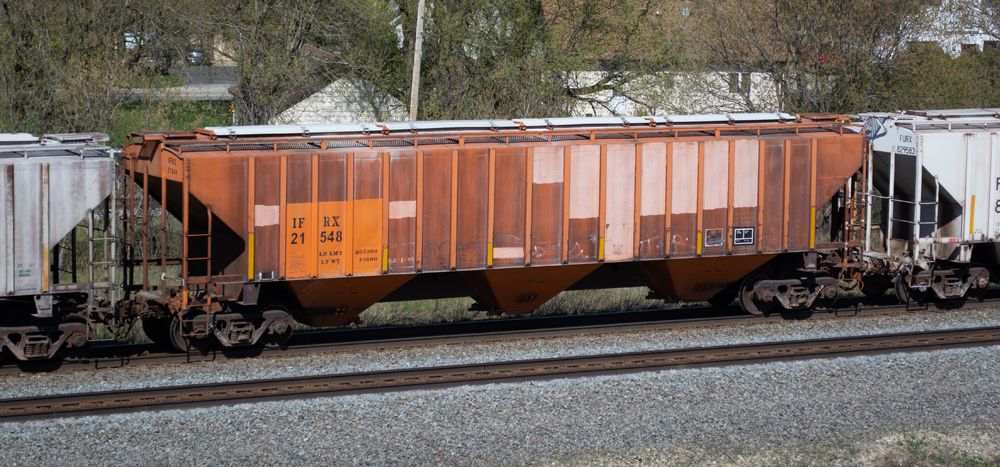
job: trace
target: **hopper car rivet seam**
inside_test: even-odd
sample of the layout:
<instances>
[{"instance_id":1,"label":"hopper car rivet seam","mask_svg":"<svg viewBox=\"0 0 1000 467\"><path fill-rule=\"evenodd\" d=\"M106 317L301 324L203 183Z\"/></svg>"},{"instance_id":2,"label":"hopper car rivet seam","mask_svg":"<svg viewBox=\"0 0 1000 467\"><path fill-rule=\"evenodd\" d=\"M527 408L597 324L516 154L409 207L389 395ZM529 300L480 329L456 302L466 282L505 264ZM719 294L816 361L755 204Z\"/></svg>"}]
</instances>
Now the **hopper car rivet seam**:
<instances>
[{"instance_id":1,"label":"hopper car rivet seam","mask_svg":"<svg viewBox=\"0 0 1000 467\"><path fill-rule=\"evenodd\" d=\"M131 134L123 150L106 147L107 136L95 133L50 135L0 134L0 349L20 360L85 358L94 341L121 338L139 324L150 339L188 352L213 346L285 346L296 321L319 327L360 323L359 313L378 302L472 296L474 310L502 316L531 312L564 290L647 286L651 297L678 302L738 303L749 314L830 308L844 289L879 297L891 289L903 302L980 298L1000 269L1000 108L954 110L861 114L856 122L838 114L746 114L212 127L188 132L148 131Z\"/></svg>"}]
</instances>

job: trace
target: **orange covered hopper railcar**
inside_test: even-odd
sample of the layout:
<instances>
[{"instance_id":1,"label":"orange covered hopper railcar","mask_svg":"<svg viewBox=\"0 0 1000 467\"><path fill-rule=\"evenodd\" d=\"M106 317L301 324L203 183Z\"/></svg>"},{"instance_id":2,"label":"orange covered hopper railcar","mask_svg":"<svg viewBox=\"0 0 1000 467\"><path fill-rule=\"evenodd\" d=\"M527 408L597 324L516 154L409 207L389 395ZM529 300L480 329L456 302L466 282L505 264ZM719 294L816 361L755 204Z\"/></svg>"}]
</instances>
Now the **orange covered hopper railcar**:
<instances>
[{"instance_id":1,"label":"orange covered hopper railcar","mask_svg":"<svg viewBox=\"0 0 1000 467\"><path fill-rule=\"evenodd\" d=\"M657 295L681 301L735 296L740 284L779 255L795 253L795 262L771 269L813 271L818 253L845 250L847 234L819 235L839 242L817 243L817 209L851 189L850 178L862 167L866 144L844 115L737 114L689 116L222 127L185 132L137 132L125 152L124 174L134 181L129 210L132 306L153 320L179 313L190 337L207 328L217 314L231 332L214 334L227 346L255 341L264 324L283 320L261 316L269 310L285 310L310 325L349 324L364 310L378 301L472 295L479 307L494 313L528 313L565 289L647 284ZM806 302L780 297L781 304L794 307ZM802 283L813 293L817 282ZM842 220L833 229L848 229Z\"/></svg>"}]
</instances>

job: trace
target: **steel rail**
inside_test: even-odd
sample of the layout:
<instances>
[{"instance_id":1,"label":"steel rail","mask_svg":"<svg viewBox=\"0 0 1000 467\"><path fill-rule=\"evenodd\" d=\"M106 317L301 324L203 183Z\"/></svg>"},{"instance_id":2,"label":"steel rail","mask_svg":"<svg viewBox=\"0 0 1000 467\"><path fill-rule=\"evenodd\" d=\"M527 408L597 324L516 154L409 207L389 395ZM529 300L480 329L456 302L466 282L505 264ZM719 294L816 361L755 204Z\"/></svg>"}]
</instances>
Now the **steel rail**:
<instances>
[{"instance_id":1,"label":"steel rail","mask_svg":"<svg viewBox=\"0 0 1000 467\"><path fill-rule=\"evenodd\" d=\"M839 307L829 311L774 313L764 316L739 315L734 305L728 308L703 307L534 318L524 318L424 325L309 332L293 335L293 342L288 347L275 349L252 348L211 348L199 353L187 354L163 351L163 347L152 344L131 344L95 347L90 358L74 361L21 362L9 360L0 365L0 375L11 375L29 372L55 372L97 370L145 365L221 362L233 359L283 357L343 352L372 351L400 348L428 347L444 345L478 344L592 335L714 328L725 326L771 324L787 321L808 319L815 320L838 319L861 316L880 316L948 311L967 306L994 306L1000 304L1000 289L989 291L992 297L979 302L952 301L917 305L894 304L877 306L865 306L862 302L872 303L872 299L855 298L841 299Z\"/></svg>"},{"instance_id":2,"label":"steel rail","mask_svg":"<svg viewBox=\"0 0 1000 467\"><path fill-rule=\"evenodd\" d=\"M458 386L539 381L691 368L719 367L907 352L922 352L936 350L1000 345L1000 326L956 330L890 334L871 336L778 342L584 356L355 373L138 389L0 400L0 422L16 422L41 419L208 407L224 405L402 391L439 389Z\"/></svg>"}]
</instances>

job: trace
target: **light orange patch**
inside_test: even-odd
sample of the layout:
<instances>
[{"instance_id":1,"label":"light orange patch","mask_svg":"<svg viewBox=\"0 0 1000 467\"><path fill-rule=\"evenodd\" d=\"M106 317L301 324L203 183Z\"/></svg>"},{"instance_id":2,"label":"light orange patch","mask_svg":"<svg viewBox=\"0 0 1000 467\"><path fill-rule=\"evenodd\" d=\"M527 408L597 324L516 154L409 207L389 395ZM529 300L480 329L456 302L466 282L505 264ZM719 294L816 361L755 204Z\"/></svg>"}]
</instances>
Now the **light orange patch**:
<instances>
[{"instance_id":1,"label":"light orange patch","mask_svg":"<svg viewBox=\"0 0 1000 467\"><path fill-rule=\"evenodd\" d=\"M287 204L286 211L286 233L285 237L286 249L286 257L285 272L287 278L305 278L310 276L310 262L315 260L311 254L311 244L316 241L313 226L311 207L310 203Z\"/></svg>"},{"instance_id":2,"label":"light orange patch","mask_svg":"<svg viewBox=\"0 0 1000 467\"><path fill-rule=\"evenodd\" d=\"M382 200L378 199L354 200L354 218L351 223L353 224L353 275L373 275L381 273L382 263L381 241L382 235Z\"/></svg>"},{"instance_id":3,"label":"light orange patch","mask_svg":"<svg viewBox=\"0 0 1000 467\"><path fill-rule=\"evenodd\" d=\"M318 241L318 269L320 277L344 276L345 252L345 227L346 201L333 201L331 202L319 202L319 213L317 233Z\"/></svg>"}]
</instances>

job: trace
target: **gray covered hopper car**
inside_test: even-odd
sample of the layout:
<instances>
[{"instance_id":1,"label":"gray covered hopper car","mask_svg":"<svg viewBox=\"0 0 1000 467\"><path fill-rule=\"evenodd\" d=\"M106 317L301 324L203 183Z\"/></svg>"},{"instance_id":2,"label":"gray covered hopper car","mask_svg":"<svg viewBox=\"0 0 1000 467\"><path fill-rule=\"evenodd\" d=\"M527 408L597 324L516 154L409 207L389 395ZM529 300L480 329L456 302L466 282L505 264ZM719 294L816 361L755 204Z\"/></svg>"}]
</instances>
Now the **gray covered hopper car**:
<instances>
[{"instance_id":1,"label":"gray covered hopper car","mask_svg":"<svg viewBox=\"0 0 1000 467\"><path fill-rule=\"evenodd\" d=\"M112 149L100 143L108 141L107 135L96 133L43 135L22 134L0 134L0 280L0 348L21 360L51 358L57 354L69 358L86 353L91 341L89 321L99 320L98 314L110 315L113 308L113 223L109 223L115 174Z\"/></svg>"}]
</instances>

